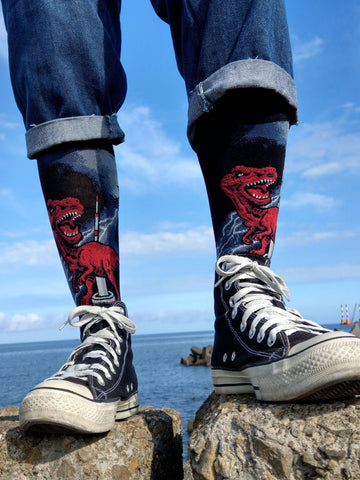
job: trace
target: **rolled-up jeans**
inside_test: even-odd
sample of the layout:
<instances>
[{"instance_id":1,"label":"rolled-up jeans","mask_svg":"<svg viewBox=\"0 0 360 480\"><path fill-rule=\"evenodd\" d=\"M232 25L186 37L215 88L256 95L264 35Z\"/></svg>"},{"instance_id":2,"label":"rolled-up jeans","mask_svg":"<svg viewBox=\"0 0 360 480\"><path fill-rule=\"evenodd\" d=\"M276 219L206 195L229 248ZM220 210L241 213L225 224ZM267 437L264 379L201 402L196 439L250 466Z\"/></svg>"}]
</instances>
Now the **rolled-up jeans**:
<instances>
[{"instance_id":1,"label":"rolled-up jeans","mask_svg":"<svg viewBox=\"0 0 360 480\"><path fill-rule=\"evenodd\" d=\"M43 151L63 143L102 140L117 144L123 142L124 134L118 123L116 114L122 105L126 95L126 76L120 60L121 47L120 0L1 0L8 37L10 74L15 98L25 123L28 158L36 158ZM296 91L293 77L291 53L284 0L151 0L156 13L169 24L179 71L184 79L189 102L188 117L188 137L192 145L195 125L198 119L216 106L223 96L230 91L245 88L259 88L274 91L285 100L291 113L290 123L296 123L297 115Z\"/></svg>"}]
</instances>

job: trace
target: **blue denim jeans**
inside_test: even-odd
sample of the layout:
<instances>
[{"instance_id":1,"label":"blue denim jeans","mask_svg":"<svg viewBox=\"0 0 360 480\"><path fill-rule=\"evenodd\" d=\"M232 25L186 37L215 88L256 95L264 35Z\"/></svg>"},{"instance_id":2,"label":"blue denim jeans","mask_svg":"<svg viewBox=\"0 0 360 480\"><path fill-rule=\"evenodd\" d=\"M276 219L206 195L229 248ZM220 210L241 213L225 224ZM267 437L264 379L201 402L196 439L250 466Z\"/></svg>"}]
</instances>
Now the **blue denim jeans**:
<instances>
[{"instance_id":1,"label":"blue denim jeans","mask_svg":"<svg viewBox=\"0 0 360 480\"><path fill-rule=\"evenodd\" d=\"M29 158L36 158L38 154L53 146L69 142L103 139L117 144L123 141L124 135L117 121L116 113L124 102L126 91L126 76L120 60L121 43L120 16L121 0L2 0L3 13L8 34L10 71L15 98L24 119L28 154ZM260 88L275 91L285 99L292 112L291 124L297 120L297 102L284 0L151 0L156 13L170 26L178 68L184 79L189 100L188 123L188 136L191 144L196 122L202 115L212 109L228 90L244 88Z\"/></svg>"}]
</instances>

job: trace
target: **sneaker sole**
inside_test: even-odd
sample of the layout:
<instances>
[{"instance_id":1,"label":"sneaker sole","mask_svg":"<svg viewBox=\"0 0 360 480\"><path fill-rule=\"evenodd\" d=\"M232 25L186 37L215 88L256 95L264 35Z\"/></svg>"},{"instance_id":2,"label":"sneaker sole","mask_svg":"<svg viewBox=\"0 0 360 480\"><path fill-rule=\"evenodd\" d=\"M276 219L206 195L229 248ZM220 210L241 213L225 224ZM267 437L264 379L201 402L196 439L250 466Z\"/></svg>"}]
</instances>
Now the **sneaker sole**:
<instances>
[{"instance_id":1,"label":"sneaker sole","mask_svg":"<svg viewBox=\"0 0 360 480\"><path fill-rule=\"evenodd\" d=\"M20 407L19 414L20 427L25 431L30 429L38 431L54 433L83 433L87 434L102 433L109 431L114 425L116 420L120 420L125 419L137 413L139 408L138 394L136 393L126 400L118 400L111 402L105 402L95 401L73 393L69 391L59 390L51 388L42 388L31 391L24 399Z\"/></svg>"},{"instance_id":2,"label":"sneaker sole","mask_svg":"<svg viewBox=\"0 0 360 480\"><path fill-rule=\"evenodd\" d=\"M348 397L360 394L360 339L350 334L342 334L330 332L298 345L290 351L288 356L280 360L247 368L240 371L236 371L213 368L212 375L215 392L219 394L255 394L258 399L264 401L296 401L300 400L317 401Z\"/></svg>"}]
</instances>

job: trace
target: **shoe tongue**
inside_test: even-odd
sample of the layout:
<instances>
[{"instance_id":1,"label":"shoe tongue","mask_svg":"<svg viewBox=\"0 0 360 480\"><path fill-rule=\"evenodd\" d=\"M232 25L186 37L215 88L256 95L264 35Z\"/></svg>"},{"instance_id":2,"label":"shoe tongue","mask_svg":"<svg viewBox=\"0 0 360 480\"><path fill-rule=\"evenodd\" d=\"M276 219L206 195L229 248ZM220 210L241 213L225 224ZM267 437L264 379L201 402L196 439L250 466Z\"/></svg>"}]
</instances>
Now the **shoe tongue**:
<instances>
[{"instance_id":1,"label":"shoe tongue","mask_svg":"<svg viewBox=\"0 0 360 480\"><path fill-rule=\"evenodd\" d=\"M86 326L81 327L80 330L80 334L81 342L83 342L90 334L94 334L99 331L103 329L108 327L108 323L106 321L102 320L99 317L99 320L93 324L90 328L87 328L85 333L85 328Z\"/></svg>"},{"instance_id":2,"label":"shoe tongue","mask_svg":"<svg viewBox=\"0 0 360 480\"><path fill-rule=\"evenodd\" d=\"M265 257L254 254L240 254L237 256L247 258L257 263L262 266L266 266L269 267L270 265L270 259L269 259Z\"/></svg>"},{"instance_id":3,"label":"shoe tongue","mask_svg":"<svg viewBox=\"0 0 360 480\"><path fill-rule=\"evenodd\" d=\"M293 346L299 343L301 343L312 338L317 335L316 333L311 331L307 329L301 329L299 328L298 330L288 336L288 339L291 346Z\"/></svg>"},{"instance_id":4,"label":"shoe tongue","mask_svg":"<svg viewBox=\"0 0 360 480\"><path fill-rule=\"evenodd\" d=\"M101 320L101 315L99 315L98 319L91 327L86 329L86 333L84 333L86 326L86 325L80 327L80 337L81 341L84 341L90 334L94 334L100 330L108 328L108 322L102 319ZM113 306L120 307L121 311L120 313L125 316L127 316L127 310L125 304L121 301L115 301L114 303L110 304L104 304L100 306L105 307L111 307ZM120 328L116 328L119 334L121 332Z\"/></svg>"},{"instance_id":5,"label":"shoe tongue","mask_svg":"<svg viewBox=\"0 0 360 480\"><path fill-rule=\"evenodd\" d=\"M239 291L242 288L241 283L246 282L247 286L246 288L249 288L249 284L254 284L254 290L249 291L249 294L253 294L253 293L261 295L266 295L267 298L272 297L271 300L274 306L284 309L285 307L284 303L280 295L274 291L273 291L261 280L254 278L249 277L245 280L241 280L234 282L234 283ZM267 287L264 291L263 289L257 288L259 285Z\"/></svg>"}]
</instances>

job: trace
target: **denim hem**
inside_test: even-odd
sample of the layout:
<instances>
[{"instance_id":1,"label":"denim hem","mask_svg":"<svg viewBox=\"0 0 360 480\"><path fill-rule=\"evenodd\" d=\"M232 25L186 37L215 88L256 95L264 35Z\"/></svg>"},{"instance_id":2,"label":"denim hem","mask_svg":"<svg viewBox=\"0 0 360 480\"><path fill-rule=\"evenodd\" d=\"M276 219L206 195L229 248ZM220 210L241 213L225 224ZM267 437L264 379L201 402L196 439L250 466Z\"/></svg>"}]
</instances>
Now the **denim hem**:
<instances>
[{"instance_id":1,"label":"denim hem","mask_svg":"<svg viewBox=\"0 0 360 480\"><path fill-rule=\"evenodd\" d=\"M291 76L282 68L276 64L270 61L258 59L248 59L233 62L226 65L215 72L203 81L199 83L191 93L189 97L188 124L187 134L191 145L193 143L196 122L204 113L208 112L214 108L215 103L221 99L227 91L234 89L247 88L259 88L272 90L278 93L284 97L293 110L293 116L290 120L290 125L297 124L297 99L295 82Z\"/></svg>"},{"instance_id":2,"label":"denim hem","mask_svg":"<svg viewBox=\"0 0 360 480\"><path fill-rule=\"evenodd\" d=\"M52 147L62 144L71 142L97 140L101 139L106 140L116 145L124 141L124 134L119 125L117 119L116 114L113 115L99 116L94 115L63 118L54 120L33 126L26 132L26 138L27 154L28 158L32 159L36 158L38 154Z\"/></svg>"}]
</instances>

